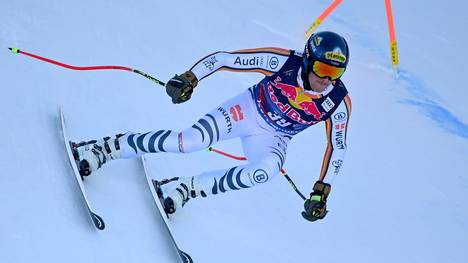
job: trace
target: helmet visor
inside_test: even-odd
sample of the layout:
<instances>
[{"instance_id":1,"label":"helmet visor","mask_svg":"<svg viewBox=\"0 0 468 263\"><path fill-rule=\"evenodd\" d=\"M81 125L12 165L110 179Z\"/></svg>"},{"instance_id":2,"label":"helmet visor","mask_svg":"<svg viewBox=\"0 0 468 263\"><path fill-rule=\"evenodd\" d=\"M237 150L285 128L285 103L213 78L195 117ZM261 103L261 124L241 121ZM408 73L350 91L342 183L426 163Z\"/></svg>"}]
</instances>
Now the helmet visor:
<instances>
[{"instance_id":1,"label":"helmet visor","mask_svg":"<svg viewBox=\"0 0 468 263\"><path fill-rule=\"evenodd\" d=\"M344 74L345 68L333 66L330 65L317 60L314 60L311 67L310 67L312 72L317 76L321 78L325 78L326 77L330 78L330 80L335 80L339 78Z\"/></svg>"}]
</instances>

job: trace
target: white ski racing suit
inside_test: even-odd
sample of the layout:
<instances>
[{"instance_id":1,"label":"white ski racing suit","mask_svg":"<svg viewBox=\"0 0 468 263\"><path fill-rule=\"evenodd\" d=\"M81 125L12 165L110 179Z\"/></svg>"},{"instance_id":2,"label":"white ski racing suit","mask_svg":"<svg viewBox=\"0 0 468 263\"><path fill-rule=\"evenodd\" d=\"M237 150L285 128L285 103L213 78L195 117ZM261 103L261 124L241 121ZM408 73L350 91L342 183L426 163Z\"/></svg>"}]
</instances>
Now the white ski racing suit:
<instances>
[{"instance_id":1,"label":"white ski racing suit","mask_svg":"<svg viewBox=\"0 0 468 263\"><path fill-rule=\"evenodd\" d=\"M186 153L205 149L220 141L240 136L244 153L247 158L247 164L224 169L205 172L197 176L204 193L210 195L247 188L267 182L279 173L285 162L288 143L295 134L321 121L325 121L328 143L324 156L319 181L330 182L333 177L339 174L343 162L346 149L347 128L351 111L351 102L344 84L338 79L321 94L303 89L301 77L302 53L297 51L275 48L259 48L227 52L217 52L209 55L197 62L191 69L199 81L217 71L224 70L240 72L258 72L266 75L261 81L237 96L226 101L204 116L193 125L182 131L159 130L142 133L129 132L119 139L121 147L121 158L132 158L142 154L163 152Z\"/></svg>"}]
</instances>

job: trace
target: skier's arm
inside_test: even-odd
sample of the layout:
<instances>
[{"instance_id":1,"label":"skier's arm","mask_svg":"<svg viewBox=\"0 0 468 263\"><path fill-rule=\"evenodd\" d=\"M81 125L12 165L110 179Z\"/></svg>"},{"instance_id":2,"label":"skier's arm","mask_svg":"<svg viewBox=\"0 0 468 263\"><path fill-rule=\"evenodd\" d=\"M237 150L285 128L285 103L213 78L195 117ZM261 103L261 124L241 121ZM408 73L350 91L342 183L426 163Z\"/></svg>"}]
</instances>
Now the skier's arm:
<instances>
[{"instance_id":1,"label":"skier's arm","mask_svg":"<svg viewBox=\"0 0 468 263\"><path fill-rule=\"evenodd\" d=\"M323 161L319 180L314 184L313 191L308 199L304 203L304 211L302 214L304 218L310 221L315 221L319 219L323 219L327 214L326 205L327 199L331 189L330 183L339 173L343 164L347 146L346 143L349 120L351 112L351 101L348 95L340 104L336 110L326 122L326 130L328 142Z\"/></svg>"},{"instance_id":2,"label":"skier's arm","mask_svg":"<svg viewBox=\"0 0 468 263\"><path fill-rule=\"evenodd\" d=\"M190 99L194 89L197 85L198 81L212 74L217 71L224 70L243 72L258 72L267 75L271 75L280 69L289 57L292 51L290 50L275 48L260 48L256 49L248 49L229 52L220 51L211 54L198 61L192 68L180 75L176 75L166 83L166 92L172 99L172 103L182 103Z\"/></svg>"},{"instance_id":3,"label":"skier's arm","mask_svg":"<svg viewBox=\"0 0 468 263\"><path fill-rule=\"evenodd\" d=\"M200 80L214 73L214 72L223 70L241 72L258 72L267 75L271 75L279 70L286 61L291 53L291 50L276 48L258 48L256 49L247 49L230 52L219 51L211 54L201 59L190 69L199 80Z\"/></svg>"},{"instance_id":4,"label":"skier's arm","mask_svg":"<svg viewBox=\"0 0 468 263\"><path fill-rule=\"evenodd\" d=\"M338 175L341 169L344 159L347 147L346 140L350 114L351 114L351 101L348 94L336 110L326 122L326 131L328 144L324 156L319 181L327 182L330 183L334 177Z\"/></svg>"}]
</instances>

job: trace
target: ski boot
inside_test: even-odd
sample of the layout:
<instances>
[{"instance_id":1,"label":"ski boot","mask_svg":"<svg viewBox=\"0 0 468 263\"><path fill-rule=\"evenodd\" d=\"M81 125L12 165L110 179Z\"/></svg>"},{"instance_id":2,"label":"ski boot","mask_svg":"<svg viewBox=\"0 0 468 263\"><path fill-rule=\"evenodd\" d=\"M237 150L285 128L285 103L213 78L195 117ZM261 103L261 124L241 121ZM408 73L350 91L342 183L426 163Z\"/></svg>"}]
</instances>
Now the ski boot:
<instances>
[{"instance_id":1,"label":"ski boot","mask_svg":"<svg viewBox=\"0 0 468 263\"><path fill-rule=\"evenodd\" d=\"M191 198L195 198L199 196L206 197L206 193L202 190L195 176L190 177L177 177L170 179L165 179L159 182L158 182L160 191L157 195L162 195L162 201L164 209L167 214L172 214L183 207Z\"/></svg>"},{"instance_id":2,"label":"ski boot","mask_svg":"<svg viewBox=\"0 0 468 263\"><path fill-rule=\"evenodd\" d=\"M93 172L99 169L104 164L110 160L120 159L120 149L119 138L124 135L119 134L114 137L106 137L100 140L94 140L86 142L72 143L72 146L74 157L77 162L79 171L81 176L88 176Z\"/></svg>"}]
</instances>

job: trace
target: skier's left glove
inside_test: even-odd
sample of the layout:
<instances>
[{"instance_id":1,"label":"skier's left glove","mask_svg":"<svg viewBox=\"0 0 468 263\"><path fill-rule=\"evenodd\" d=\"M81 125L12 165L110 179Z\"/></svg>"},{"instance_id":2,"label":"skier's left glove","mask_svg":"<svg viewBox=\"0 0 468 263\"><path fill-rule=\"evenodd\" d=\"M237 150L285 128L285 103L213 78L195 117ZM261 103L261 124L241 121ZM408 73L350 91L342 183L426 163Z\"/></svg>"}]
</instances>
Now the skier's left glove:
<instances>
[{"instance_id":1,"label":"skier's left glove","mask_svg":"<svg viewBox=\"0 0 468 263\"><path fill-rule=\"evenodd\" d=\"M192 71L189 70L184 73L180 75L176 75L166 83L166 93L171 97L174 104L182 103L188 101L191 97L193 90L198 84L198 80Z\"/></svg>"},{"instance_id":2,"label":"skier's left glove","mask_svg":"<svg viewBox=\"0 0 468 263\"><path fill-rule=\"evenodd\" d=\"M331 185L318 180L314 185L313 189L314 191L310 194L310 198L305 201L304 206L304 210L301 215L307 220L313 222L317 220L322 219L325 217L328 211L326 209L326 201L331 189Z\"/></svg>"}]
</instances>

